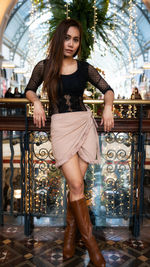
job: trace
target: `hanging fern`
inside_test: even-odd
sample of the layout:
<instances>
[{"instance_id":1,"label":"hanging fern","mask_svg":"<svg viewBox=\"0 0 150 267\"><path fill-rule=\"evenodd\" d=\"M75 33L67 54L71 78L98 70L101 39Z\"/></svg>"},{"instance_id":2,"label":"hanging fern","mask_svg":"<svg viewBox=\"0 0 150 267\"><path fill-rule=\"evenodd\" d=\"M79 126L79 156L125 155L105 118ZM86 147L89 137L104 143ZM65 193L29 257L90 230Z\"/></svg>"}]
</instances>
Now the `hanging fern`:
<instances>
[{"instance_id":1,"label":"hanging fern","mask_svg":"<svg viewBox=\"0 0 150 267\"><path fill-rule=\"evenodd\" d=\"M93 30L92 28L94 23L94 11L93 7L94 1L92 0L72 0L69 6L69 17L75 19L81 23L83 31L81 60L85 60L89 57L94 45ZM117 48L113 44L112 40L110 40L108 34L108 30L112 30L114 26L113 15L108 15L108 11L110 0L96 0L97 14L97 18L98 20L96 26L96 37L103 40L108 46L113 47L119 52ZM34 0L34 2L37 6L40 11L41 11L49 7L51 11L52 16L48 22L49 31L49 35L46 41L48 44L51 39L53 33L57 26L62 20L66 18L66 9L65 4L66 6L66 1L60 0ZM119 8L121 9L126 7L129 1L127 1ZM119 25L115 25L115 27L120 27Z\"/></svg>"}]
</instances>

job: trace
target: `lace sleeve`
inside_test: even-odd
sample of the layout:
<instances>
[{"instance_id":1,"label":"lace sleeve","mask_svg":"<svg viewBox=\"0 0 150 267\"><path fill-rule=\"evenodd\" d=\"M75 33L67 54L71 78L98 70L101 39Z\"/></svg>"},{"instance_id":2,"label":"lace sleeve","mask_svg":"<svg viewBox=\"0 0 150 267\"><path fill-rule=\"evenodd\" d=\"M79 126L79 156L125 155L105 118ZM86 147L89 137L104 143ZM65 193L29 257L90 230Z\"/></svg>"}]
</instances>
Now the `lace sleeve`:
<instances>
[{"instance_id":1,"label":"lace sleeve","mask_svg":"<svg viewBox=\"0 0 150 267\"><path fill-rule=\"evenodd\" d=\"M31 90L35 92L36 92L36 91L43 81L44 73L44 63L45 61L43 60L39 62L38 62L36 66L34 68L30 79L25 89L25 93L29 90Z\"/></svg>"},{"instance_id":2,"label":"lace sleeve","mask_svg":"<svg viewBox=\"0 0 150 267\"><path fill-rule=\"evenodd\" d=\"M109 85L98 72L92 65L88 64L88 81L97 88L104 94L109 90L113 91L113 90Z\"/></svg>"}]
</instances>

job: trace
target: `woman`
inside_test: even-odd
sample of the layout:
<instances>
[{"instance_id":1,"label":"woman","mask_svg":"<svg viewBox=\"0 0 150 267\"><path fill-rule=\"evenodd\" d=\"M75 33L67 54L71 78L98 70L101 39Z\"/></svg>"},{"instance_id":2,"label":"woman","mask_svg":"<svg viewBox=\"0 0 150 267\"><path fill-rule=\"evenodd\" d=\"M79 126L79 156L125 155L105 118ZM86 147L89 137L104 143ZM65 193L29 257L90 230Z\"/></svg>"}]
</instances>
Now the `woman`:
<instances>
[{"instance_id":1,"label":"woman","mask_svg":"<svg viewBox=\"0 0 150 267\"><path fill-rule=\"evenodd\" d=\"M137 87L135 87L134 86L133 91L131 95L131 99L134 99L132 100L137 99L142 99L142 98Z\"/></svg>"},{"instance_id":2,"label":"woman","mask_svg":"<svg viewBox=\"0 0 150 267\"><path fill-rule=\"evenodd\" d=\"M92 233L92 226L89 215L84 196L84 185L83 180L89 163L100 163L99 154L99 148L98 137L94 120L91 111L83 105L83 93L86 86L86 82L89 81L95 86L101 90L105 95L104 99L105 103L101 124L104 124L104 131L110 131L114 124L112 112L113 97L114 97L113 91L107 83L91 65L86 62L81 62L73 58L80 52L81 46L81 27L79 23L72 19L61 21L57 28L50 43L48 58L39 62L35 67L26 89L26 96L34 105L34 114L33 116L34 122L38 127L45 126L45 113L41 103L35 93L39 85L44 81L44 87L47 91L50 102L51 122L51 138L53 153L56 160L56 166L60 167L68 184L69 188L67 211L67 226L65 232L63 253L64 259L69 259L74 255L75 247L75 240L77 228L80 232L83 240L88 250L91 260L95 266L105 266L105 260L100 252L96 241Z\"/></svg>"}]
</instances>

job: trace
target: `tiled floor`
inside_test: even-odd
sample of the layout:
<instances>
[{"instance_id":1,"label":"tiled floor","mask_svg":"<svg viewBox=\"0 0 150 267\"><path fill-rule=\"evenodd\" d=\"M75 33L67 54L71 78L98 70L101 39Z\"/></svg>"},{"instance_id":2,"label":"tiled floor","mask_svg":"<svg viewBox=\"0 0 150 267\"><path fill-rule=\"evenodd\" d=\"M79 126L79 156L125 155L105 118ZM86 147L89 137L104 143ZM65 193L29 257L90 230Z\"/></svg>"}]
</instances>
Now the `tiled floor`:
<instances>
[{"instance_id":1,"label":"tiled floor","mask_svg":"<svg viewBox=\"0 0 150 267\"><path fill-rule=\"evenodd\" d=\"M35 227L33 234L29 237L25 237L23 226L8 226L0 227L0 266L11 267L15 266L18 267L25 267L32 266L45 267L60 266L71 267L78 266L76 267L94 266L89 261L89 256L82 242L77 243L76 252L73 258L67 261L63 262L62 251L63 243L64 229L56 227ZM93 230L100 248L107 262L107 267L114 266L112 267L127 266L131 267L138 266L145 267L150 265L150 227L142 227L140 238L135 240L127 228L108 228Z\"/></svg>"}]
</instances>

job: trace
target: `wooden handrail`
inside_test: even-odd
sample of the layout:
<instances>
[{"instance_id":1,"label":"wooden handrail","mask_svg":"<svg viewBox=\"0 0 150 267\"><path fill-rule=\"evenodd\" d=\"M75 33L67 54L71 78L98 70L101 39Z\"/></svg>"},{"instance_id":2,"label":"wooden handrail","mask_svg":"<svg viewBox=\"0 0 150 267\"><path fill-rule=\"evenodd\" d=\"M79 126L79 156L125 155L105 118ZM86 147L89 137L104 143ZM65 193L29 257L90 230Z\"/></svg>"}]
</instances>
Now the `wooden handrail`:
<instances>
[{"instance_id":1,"label":"wooden handrail","mask_svg":"<svg viewBox=\"0 0 150 267\"><path fill-rule=\"evenodd\" d=\"M25 117L23 116L8 116L6 117L0 116L0 130L2 131L6 130L7 131L25 131ZM139 119L124 119L116 118L115 121L115 127L113 128L113 132L135 132L137 133L139 129ZM32 117L28 117L27 120L28 130L31 131L45 131L49 132L50 130L50 117L47 117L46 124L44 128L43 127L41 128L40 129L33 124L33 119ZM142 122L142 132L150 132L150 118L148 119L143 119ZM96 118L96 119L98 126L98 132L102 132L104 131L103 126L100 126L100 122L101 120L100 118Z\"/></svg>"},{"instance_id":2,"label":"wooden handrail","mask_svg":"<svg viewBox=\"0 0 150 267\"><path fill-rule=\"evenodd\" d=\"M124 99L120 99L118 100L114 100L114 104L136 104L134 105L143 104L149 104L150 106L150 100L134 100ZM0 104L3 103L22 103L27 104L31 103L30 101L25 98L0 98ZM91 100L92 99L88 100L84 100L83 102L86 104L103 104L104 102L104 100L93 100L95 99ZM39 100L43 103L49 103L49 100L47 99L41 99Z\"/></svg>"}]
</instances>

